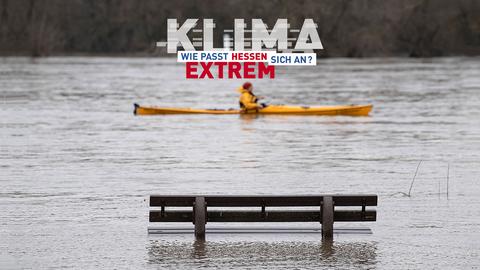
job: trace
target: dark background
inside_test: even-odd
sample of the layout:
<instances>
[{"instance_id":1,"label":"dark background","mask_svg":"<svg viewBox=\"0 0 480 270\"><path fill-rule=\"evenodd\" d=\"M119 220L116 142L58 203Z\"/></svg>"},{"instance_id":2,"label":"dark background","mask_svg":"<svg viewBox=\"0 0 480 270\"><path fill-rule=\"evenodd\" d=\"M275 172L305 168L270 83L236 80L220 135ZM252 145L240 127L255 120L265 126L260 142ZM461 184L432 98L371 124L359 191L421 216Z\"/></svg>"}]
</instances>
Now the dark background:
<instances>
[{"instance_id":1,"label":"dark background","mask_svg":"<svg viewBox=\"0 0 480 270\"><path fill-rule=\"evenodd\" d=\"M323 57L349 57L400 56L423 57L461 55L480 55L480 0L302 0L298 1L276 0L272 1L246 0L223 1L219 0L189 1L182 0L170 1L138 0L0 0L0 55L26 55L37 56L83 54L102 55L164 55L164 49L155 47L155 42L166 39L166 18L177 18L181 24L187 18L213 18L217 24L215 39L217 45L221 41L223 28L232 28L233 18L245 18L247 23L252 18L262 18L271 28L278 18L288 18L293 27L299 28L305 18L312 18L319 26L319 34L325 48L319 55Z\"/></svg>"}]
</instances>

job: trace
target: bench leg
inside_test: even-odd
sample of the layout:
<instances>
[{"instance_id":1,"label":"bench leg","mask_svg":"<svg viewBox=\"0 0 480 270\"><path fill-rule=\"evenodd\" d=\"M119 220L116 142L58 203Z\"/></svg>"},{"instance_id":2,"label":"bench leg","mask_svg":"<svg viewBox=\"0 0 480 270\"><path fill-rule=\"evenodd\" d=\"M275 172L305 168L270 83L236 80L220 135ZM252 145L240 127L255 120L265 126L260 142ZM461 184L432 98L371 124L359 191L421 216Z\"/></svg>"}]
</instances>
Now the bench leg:
<instances>
[{"instance_id":1,"label":"bench leg","mask_svg":"<svg viewBox=\"0 0 480 270\"><path fill-rule=\"evenodd\" d=\"M322 209L322 238L327 239L333 239L333 232L334 214L334 210L333 199L331 196L327 196L323 198Z\"/></svg>"},{"instance_id":2,"label":"bench leg","mask_svg":"<svg viewBox=\"0 0 480 270\"><path fill-rule=\"evenodd\" d=\"M206 215L205 198L203 197L197 197L195 198L194 211L194 217L195 231L195 235L196 239L202 240L205 239L205 233Z\"/></svg>"}]
</instances>

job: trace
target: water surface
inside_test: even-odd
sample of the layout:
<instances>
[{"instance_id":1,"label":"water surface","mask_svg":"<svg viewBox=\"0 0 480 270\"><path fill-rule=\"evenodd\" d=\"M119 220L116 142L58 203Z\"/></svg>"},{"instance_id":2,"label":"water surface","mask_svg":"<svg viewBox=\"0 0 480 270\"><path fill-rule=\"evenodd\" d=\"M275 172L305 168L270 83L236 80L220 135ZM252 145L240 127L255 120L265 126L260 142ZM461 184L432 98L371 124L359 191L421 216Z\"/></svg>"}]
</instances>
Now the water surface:
<instances>
[{"instance_id":1,"label":"water surface","mask_svg":"<svg viewBox=\"0 0 480 270\"><path fill-rule=\"evenodd\" d=\"M191 115L134 117L132 102L141 104L206 108L228 108L237 106L237 88L241 80L185 80L184 67L169 59L121 58L65 58L40 59L0 58L1 123L0 192L0 268L185 268L189 267L296 268L390 269L395 268L477 268L480 264L480 91L480 58L446 58L427 60L398 59L320 60L317 67L277 68L277 79L253 81L258 93L274 104L324 105L371 103L375 105L371 118L282 116L242 117L235 115ZM152 194L279 194L372 193L379 195L378 222L354 225L371 227L373 235L337 235L333 243L322 243L318 234L267 235L209 235L206 243L196 243L191 235L147 236L148 216L148 196ZM416 168L422 160L410 197L406 197Z\"/></svg>"}]
</instances>

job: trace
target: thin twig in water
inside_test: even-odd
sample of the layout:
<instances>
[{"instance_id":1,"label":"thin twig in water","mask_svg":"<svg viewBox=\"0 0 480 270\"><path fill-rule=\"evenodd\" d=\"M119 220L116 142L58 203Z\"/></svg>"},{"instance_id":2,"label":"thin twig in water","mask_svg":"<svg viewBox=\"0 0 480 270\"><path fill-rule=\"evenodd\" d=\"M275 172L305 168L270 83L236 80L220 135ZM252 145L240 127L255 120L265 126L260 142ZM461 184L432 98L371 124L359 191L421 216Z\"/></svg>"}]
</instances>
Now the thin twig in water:
<instances>
[{"instance_id":1,"label":"thin twig in water","mask_svg":"<svg viewBox=\"0 0 480 270\"><path fill-rule=\"evenodd\" d=\"M388 195L390 196L394 196L398 194L400 194L404 196L408 196L409 195L404 192L395 192L395 193Z\"/></svg>"},{"instance_id":2,"label":"thin twig in water","mask_svg":"<svg viewBox=\"0 0 480 270\"><path fill-rule=\"evenodd\" d=\"M413 187L417 173L421 163L422 163L422 160L420 160L418 164L413 178L409 189L408 196L410 197L411 195L411 191Z\"/></svg>"},{"instance_id":3,"label":"thin twig in water","mask_svg":"<svg viewBox=\"0 0 480 270\"><path fill-rule=\"evenodd\" d=\"M441 188L441 180L439 177L438 182L438 196L440 200Z\"/></svg>"},{"instance_id":4,"label":"thin twig in water","mask_svg":"<svg viewBox=\"0 0 480 270\"><path fill-rule=\"evenodd\" d=\"M450 165L448 162L447 171L447 199L449 199L449 169Z\"/></svg>"}]
</instances>

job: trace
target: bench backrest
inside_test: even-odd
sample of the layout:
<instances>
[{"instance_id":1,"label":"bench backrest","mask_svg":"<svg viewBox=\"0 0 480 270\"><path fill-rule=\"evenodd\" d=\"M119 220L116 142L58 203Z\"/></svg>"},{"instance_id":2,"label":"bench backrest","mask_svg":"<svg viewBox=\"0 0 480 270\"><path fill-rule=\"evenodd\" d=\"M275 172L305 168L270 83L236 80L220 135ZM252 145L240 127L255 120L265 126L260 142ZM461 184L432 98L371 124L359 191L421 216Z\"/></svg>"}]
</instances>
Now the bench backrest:
<instances>
[{"instance_id":1,"label":"bench backrest","mask_svg":"<svg viewBox=\"0 0 480 270\"><path fill-rule=\"evenodd\" d=\"M321 206L324 197L331 196L336 206L377 206L377 195L315 195L293 196L265 196L261 195L253 196L236 196L238 195L224 196L217 195L209 196L187 196L165 195L150 195L150 207L157 207L167 206L176 207L185 207L192 206L196 197L204 197L206 202L209 207L238 207L263 206L274 207L289 206L293 207L298 206L302 207L307 206Z\"/></svg>"},{"instance_id":2,"label":"bench backrest","mask_svg":"<svg viewBox=\"0 0 480 270\"><path fill-rule=\"evenodd\" d=\"M162 210L150 210L150 222L194 222L194 209L196 198L200 197L204 198L206 208L215 207L259 207L261 211L243 210L210 210L206 211L206 222L322 222L321 208L325 197L332 198L334 211L333 216L333 221L347 222L350 221L376 221L376 210L367 210L366 207L377 205L377 195L316 195L294 196L265 196L261 195L255 196L187 196L165 195L152 195L150 198L150 207L160 207ZM285 207L311 207L318 206L319 210L266 210L266 207L272 208ZM172 210L166 211L165 207L190 207L186 210ZM361 209L355 210L340 210L335 207L361 207Z\"/></svg>"}]
</instances>

